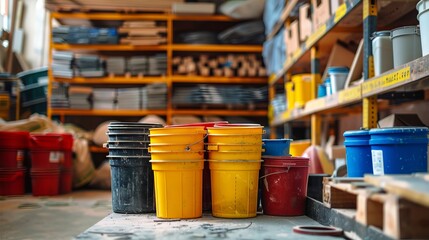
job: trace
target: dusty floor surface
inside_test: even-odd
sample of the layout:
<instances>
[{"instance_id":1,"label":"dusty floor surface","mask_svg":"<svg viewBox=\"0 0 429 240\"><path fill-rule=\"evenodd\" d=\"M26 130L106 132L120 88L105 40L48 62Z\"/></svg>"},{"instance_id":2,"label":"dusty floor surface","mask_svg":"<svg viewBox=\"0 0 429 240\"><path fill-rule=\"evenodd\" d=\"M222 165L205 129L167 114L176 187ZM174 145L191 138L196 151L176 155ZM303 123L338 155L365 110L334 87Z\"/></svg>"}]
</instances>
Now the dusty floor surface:
<instances>
[{"instance_id":1,"label":"dusty floor surface","mask_svg":"<svg viewBox=\"0 0 429 240\"><path fill-rule=\"evenodd\" d=\"M111 213L111 191L83 190L53 197L35 197L28 195L17 197L0 197L0 240L18 239L22 240L39 239L72 239Z\"/></svg>"}]
</instances>

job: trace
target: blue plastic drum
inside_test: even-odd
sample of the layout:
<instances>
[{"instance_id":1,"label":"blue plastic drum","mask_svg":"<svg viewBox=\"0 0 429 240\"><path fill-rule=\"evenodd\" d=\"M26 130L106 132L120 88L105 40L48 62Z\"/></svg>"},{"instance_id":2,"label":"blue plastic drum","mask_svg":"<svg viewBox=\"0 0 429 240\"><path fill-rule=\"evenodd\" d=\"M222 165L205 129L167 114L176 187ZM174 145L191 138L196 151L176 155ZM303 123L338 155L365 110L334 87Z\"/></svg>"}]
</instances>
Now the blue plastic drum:
<instances>
[{"instance_id":1,"label":"blue plastic drum","mask_svg":"<svg viewBox=\"0 0 429 240\"><path fill-rule=\"evenodd\" d=\"M347 171L348 177L362 177L366 174L373 174L371 155L371 148L369 144L370 136L368 130L357 130L355 131L346 131L343 136L345 137L344 143L346 150L346 159Z\"/></svg>"}]
</instances>

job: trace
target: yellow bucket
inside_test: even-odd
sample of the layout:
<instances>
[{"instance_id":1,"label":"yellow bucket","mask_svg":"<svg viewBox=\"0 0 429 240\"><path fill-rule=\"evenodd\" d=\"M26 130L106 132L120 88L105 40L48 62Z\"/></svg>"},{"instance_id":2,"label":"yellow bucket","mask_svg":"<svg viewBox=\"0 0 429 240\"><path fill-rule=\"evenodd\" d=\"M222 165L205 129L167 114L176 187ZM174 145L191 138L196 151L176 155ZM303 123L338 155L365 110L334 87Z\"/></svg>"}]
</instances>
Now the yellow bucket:
<instances>
[{"instance_id":1,"label":"yellow bucket","mask_svg":"<svg viewBox=\"0 0 429 240\"><path fill-rule=\"evenodd\" d=\"M218 144L245 145L258 145L258 144L262 145L262 134L209 134L208 137L208 143L213 144Z\"/></svg>"},{"instance_id":2,"label":"yellow bucket","mask_svg":"<svg viewBox=\"0 0 429 240\"><path fill-rule=\"evenodd\" d=\"M209 151L208 156L209 159L224 160L244 160L249 161L253 160L253 161L262 159L261 158L261 151L257 151L253 150L254 151Z\"/></svg>"},{"instance_id":3,"label":"yellow bucket","mask_svg":"<svg viewBox=\"0 0 429 240\"><path fill-rule=\"evenodd\" d=\"M154 175L156 206L156 216L159 218L164 218L168 219L173 218L179 218L183 219L194 218L202 217L202 176L204 164L204 161L184 161L180 162L172 161L155 161L151 161Z\"/></svg>"},{"instance_id":4,"label":"yellow bucket","mask_svg":"<svg viewBox=\"0 0 429 240\"><path fill-rule=\"evenodd\" d=\"M291 156L302 156L302 155L307 148L311 145L311 140L307 139L305 140L300 140L294 141L290 143L290 152Z\"/></svg>"},{"instance_id":5,"label":"yellow bucket","mask_svg":"<svg viewBox=\"0 0 429 240\"><path fill-rule=\"evenodd\" d=\"M175 160L179 161L184 160L204 160L204 151L153 151L152 149L151 154L151 159L154 160Z\"/></svg>"},{"instance_id":6,"label":"yellow bucket","mask_svg":"<svg viewBox=\"0 0 429 240\"><path fill-rule=\"evenodd\" d=\"M211 175L212 205L212 215L216 217L229 218L247 218L256 216L257 205L258 183L259 170L261 165L261 161L228 161L210 160L209 163Z\"/></svg>"},{"instance_id":7,"label":"yellow bucket","mask_svg":"<svg viewBox=\"0 0 429 240\"><path fill-rule=\"evenodd\" d=\"M250 125L248 126L231 127L229 126L215 127L211 127L207 128L208 132L209 135L214 134L247 134L263 134L263 126L257 125Z\"/></svg>"},{"instance_id":8,"label":"yellow bucket","mask_svg":"<svg viewBox=\"0 0 429 240\"><path fill-rule=\"evenodd\" d=\"M151 136L153 134L205 134L206 132L205 127L203 126L195 126L193 127L181 127L161 128L152 128L150 130L149 128Z\"/></svg>"},{"instance_id":9,"label":"yellow bucket","mask_svg":"<svg viewBox=\"0 0 429 240\"><path fill-rule=\"evenodd\" d=\"M149 135L150 139L150 144L191 144L197 147L204 147L204 139L207 135L204 133L200 133L198 134L153 134Z\"/></svg>"},{"instance_id":10,"label":"yellow bucket","mask_svg":"<svg viewBox=\"0 0 429 240\"><path fill-rule=\"evenodd\" d=\"M287 104L287 109L290 110L294 108L295 106L295 100L294 83L290 81L285 83L286 94Z\"/></svg>"},{"instance_id":11,"label":"yellow bucket","mask_svg":"<svg viewBox=\"0 0 429 240\"><path fill-rule=\"evenodd\" d=\"M294 100L295 106L296 108L300 108L304 106L307 101L311 100L311 74L298 74L292 76L292 81L294 85Z\"/></svg>"},{"instance_id":12,"label":"yellow bucket","mask_svg":"<svg viewBox=\"0 0 429 240\"><path fill-rule=\"evenodd\" d=\"M212 143L214 144L207 144L207 150L210 151L262 151L262 144L218 144Z\"/></svg>"},{"instance_id":13,"label":"yellow bucket","mask_svg":"<svg viewBox=\"0 0 429 240\"><path fill-rule=\"evenodd\" d=\"M203 151L204 149L204 145L202 144L175 144L163 143L159 143L157 144L150 144L149 147L149 152L153 152L151 151L158 152L172 152L191 151Z\"/></svg>"}]
</instances>

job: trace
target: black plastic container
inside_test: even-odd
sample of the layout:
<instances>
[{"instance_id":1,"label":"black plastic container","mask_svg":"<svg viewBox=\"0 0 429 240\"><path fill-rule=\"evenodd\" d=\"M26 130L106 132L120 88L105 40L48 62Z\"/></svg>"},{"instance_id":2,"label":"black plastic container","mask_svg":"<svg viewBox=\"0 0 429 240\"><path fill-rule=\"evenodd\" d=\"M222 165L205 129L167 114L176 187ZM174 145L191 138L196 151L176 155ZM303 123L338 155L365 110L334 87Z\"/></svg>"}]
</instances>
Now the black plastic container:
<instances>
[{"instance_id":1,"label":"black plastic container","mask_svg":"<svg viewBox=\"0 0 429 240\"><path fill-rule=\"evenodd\" d=\"M125 141L108 141L107 146L109 149L112 148L148 148L150 143L149 141L130 141L132 140L127 141L123 140Z\"/></svg>"},{"instance_id":2,"label":"black plastic container","mask_svg":"<svg viewBox=\"0 0 429 240\"><path fill-rule=\"evenodd\" d=\"M141 157L145 156L150 157L150 152L149 154L148 148L133 148L125 147L127 148L119 147L109 147L109 156L120 156L137 157Z\"/></svg>"},{"instance_id":3,"label":"black plastic container","mask_svg":"<svg viewBox=\"0 0 429 240\"><path fill-rule=\"evenodd\" d=\"M155 212L154 183L154 177L151 165L147 158L142 158L125 157L121 158L110 158L111 172L112 207L114 213L151 213Z\"/></svg>"},{"instance_id":4,"label":"black plastic container","mask_svg":"<svg viewBox=\"0 0 429 240\"><path fill-rule=\"evenodd\" d=\"M131 134L132 133L127 134L119 133L121 134L116 133L114 134L110 134L109 132L108 137L109 141L137 141L148 142L149 144L150 138L149 140L149 135L139 133Z\"/></svg>"}]
</instances>

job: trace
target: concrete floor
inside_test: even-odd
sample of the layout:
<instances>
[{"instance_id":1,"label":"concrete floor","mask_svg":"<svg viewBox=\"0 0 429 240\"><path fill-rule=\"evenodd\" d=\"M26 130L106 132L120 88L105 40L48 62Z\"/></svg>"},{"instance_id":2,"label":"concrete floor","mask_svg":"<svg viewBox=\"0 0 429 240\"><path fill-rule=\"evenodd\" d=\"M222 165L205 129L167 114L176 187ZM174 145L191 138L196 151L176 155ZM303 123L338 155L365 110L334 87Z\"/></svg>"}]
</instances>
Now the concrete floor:
<instances>
[{"instance_id":1,"label":"concrete floor","mask_svg":"<svg viewBox=\"0 0 429 240\"><path fill-rule=\"evenodd\" d=\"M32 239L72 239L111 213L111 195L110 191L85 190L57 196L53 197L34 197L30 195L15 197L0 197L0 240L21 239L29 240Z\"/></svg>"}]
</instances>

